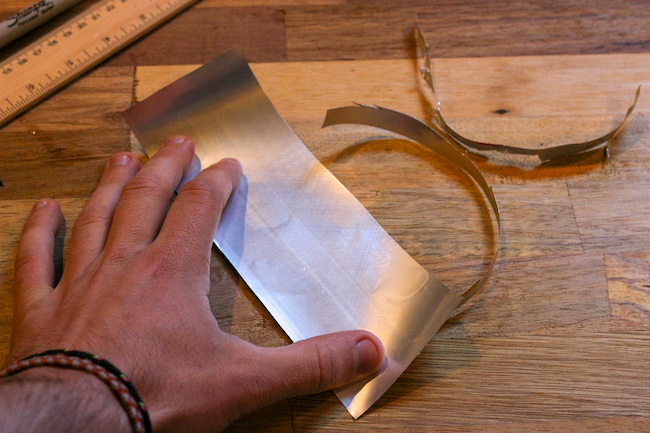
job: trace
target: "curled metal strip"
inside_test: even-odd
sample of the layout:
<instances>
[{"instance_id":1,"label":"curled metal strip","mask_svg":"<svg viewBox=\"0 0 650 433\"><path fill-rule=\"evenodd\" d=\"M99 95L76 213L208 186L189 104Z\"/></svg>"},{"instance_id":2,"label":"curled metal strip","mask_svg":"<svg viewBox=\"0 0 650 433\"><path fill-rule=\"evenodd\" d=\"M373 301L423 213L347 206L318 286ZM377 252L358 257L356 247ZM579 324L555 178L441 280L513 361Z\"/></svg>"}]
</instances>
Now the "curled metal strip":
<instances>
[{"instance_id":1,"label":"curled metal strip","mask_svg":"<svg viewBox=\"0 0 650 433\"><path fill-rule=\"evenodd\" d=\"M493 210L498 226L496 249L484 275L472 284L473 285L460 295L462 299L461 305L468 300L481 289L487 280L492 270L500 248L501 232L501 220L498 205L491 188L478 168L468 155L450 142L448 137L441 134L422 122L412 117L396 111L376 106L356 105L336 108L328 110L322 127L340 124L358 124L376 127L402 135L432 150L446 159L460 167L468 174L481 190Z\"/></svg>"},{"instance_id":2,"label":"curled metal strip","mask_svg":"<svg viewBox=\"0 0 650 433\"><path fill-rule=\"evenodd\" d=\"M617 136L624 127L635 107L640 94L641 86L637 88L633 102L618 125L609 132L592 140L584 142L566 144L540 149L530 149L513 146L475 141L463 136L452 128L444 119L440 108L441 104L435 92L433 73L431 63L430 48L420 29L415 27L415 36L418 46L424 58L424 65L419 69L422 76L435 97L436 106L431 108L433 129L441 135L446 136L470 152L494 151L516 155L534 156L538 157L541 163L587 152L594 150L603 145L607 148L607 144Z\"/></svg>"}]
</instances>

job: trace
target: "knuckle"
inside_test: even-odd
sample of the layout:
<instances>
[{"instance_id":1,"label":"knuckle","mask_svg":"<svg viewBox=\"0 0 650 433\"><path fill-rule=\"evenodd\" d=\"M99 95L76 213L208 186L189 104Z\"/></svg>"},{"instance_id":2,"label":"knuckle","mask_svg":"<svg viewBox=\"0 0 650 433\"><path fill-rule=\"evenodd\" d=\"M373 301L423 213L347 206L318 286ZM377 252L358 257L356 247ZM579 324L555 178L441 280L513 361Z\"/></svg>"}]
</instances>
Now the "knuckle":
<instances>
[{"instance_id":1,"label":"knuckle","mask_svg":"<svg viewBox=\"0 0 650 433\"><path fill-rule=\"evenodd\" d=\"M28 268L29 264L36 260L38 256L36 252L30 249L25 248L21 248L17 253L14 263L15 282L19 285L22 280L21 276L26 274L23 272Z\"/></svg>"},{"instance_id":2,"label":"knuckle","mask_svg":"<svg viewBox=\"0 0 650 433\"><path fill-rule=\"evenodd\" d=\"M156 177L149 174L141 173L129 180L124 187L121 196L126 198L131 197L135 198L135 199L152 195L158 195L162 193L162 186Z\"/></svg>"},{"instance_id":3,"label":"knuckle","mask_svg":"<svg viewBox=\"0 0 650 433\"><path fill-rule=\"evenodd\" d=\"M186 272L190 269L196 270L197 269L210 271L210 251L204 251L196 247L195 241L180 233L175 232L167 235L165 247L156 249L155 261L161 272L165 272L168 270L175 272Z\"/></svg>"},{"instance_id":4,"label":"knuckle","mask_svg":"<svg viewBox=\"0 0 650 433\"><path fill-rule=\"evenodd\" d=\"M113 245L106 251L104 260L104 264L109 267L114 266L118 267L128 262L133 258L135 254L133 250L129 245L125 244L118 245Z\"/></svg>"},{"instance_id":5,"label":"knuckle","mask_svg":"<svg viewBox=\"0 0 650 433\"><path fill-rule=\"evenodd\" d=\"M162 249L157 252L155 258L151 262L152 273L157 275L164 274L170 274L174 275L183 270L183 267L179 265L179 249Z\"/></svg>"},{"instance_id":6,"label":"knuckle","mask_svg":"<svg viewBox=\"0 0 650 433\"><path fill-rule=\"evenodd\" d=\"M216 201L220 201L220 197L221 195L212 183L205 179L201 178L195 178L195 179L187 183L183 189L185 196L191 200L199 202L204 205L208 205Z\"/></svg>"},{"instance_id":7,"label":"knuckle","mask_svg":"<svg viewBox=\"0 0 650 433\"><path fill-rule=\"evenodd\" d=\"M112 212L109 212L105 209L101 209L94 207L85 207L79 215L75 223L75 230L83 230L88 227L99 225L105 225L109 223L112 217Z\"/></svg>"},{"instance_id":8,"label":"knuckle","mask_svg":"<svg viewBox=\"0 0 650 433\"><path fill-rule=\"evenodd\" d=\"M319 344L314 352L312 367L316 370L316 374L313 377L315 378L314 387L319 390L326 390L332 388L335 383L335 379L337 376L337 366L332 352L328 346Z\"/></svg>"}]
</instances>

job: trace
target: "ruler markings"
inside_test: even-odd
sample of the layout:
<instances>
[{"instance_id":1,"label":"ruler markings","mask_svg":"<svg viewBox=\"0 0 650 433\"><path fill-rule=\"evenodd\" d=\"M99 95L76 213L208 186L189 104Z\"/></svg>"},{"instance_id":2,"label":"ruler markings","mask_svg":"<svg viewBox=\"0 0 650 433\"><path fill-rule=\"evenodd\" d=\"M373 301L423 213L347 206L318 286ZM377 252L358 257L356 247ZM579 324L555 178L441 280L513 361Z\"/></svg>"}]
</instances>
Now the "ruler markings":
<instances>
[{"instance_id":1,"label":"ruler markings","mask_svg":"<svg viewBox=\"0 0 650 433\"><path fill-rule=\"evenodd\" d=\"M99 63L115 52L124 47L198 0L103 0L91 10L69 20L31 44L0 63L0 99L0 120L0 125L41 100Z\"/></svg>"}]
</instances>

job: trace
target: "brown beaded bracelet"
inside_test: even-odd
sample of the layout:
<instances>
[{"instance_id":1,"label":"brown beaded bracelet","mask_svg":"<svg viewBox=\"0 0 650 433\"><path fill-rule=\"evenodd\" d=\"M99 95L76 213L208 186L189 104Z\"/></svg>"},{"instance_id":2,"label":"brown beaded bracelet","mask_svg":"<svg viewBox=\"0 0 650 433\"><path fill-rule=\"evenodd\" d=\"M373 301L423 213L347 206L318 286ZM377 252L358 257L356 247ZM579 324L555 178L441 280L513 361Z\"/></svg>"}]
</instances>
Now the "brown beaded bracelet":
<instances>
[{"instance_id":1,"label":"brown beaded bracelet","mask_svg":"<svg viewBox=\"0 0 650 433\"><path fill-rule=\"evenodd\" d=\"M47 351L27 357L11 365L0 371L0 378L11 376L25 370L42 366L71 369L83 371L90 373L104 382L111 390L127 413L131 425L135 433L152 433L152 428L147 408L127 376L109 362L101 357L84 352L67 350L63 349Z\"/></svg>"}]
</instances>

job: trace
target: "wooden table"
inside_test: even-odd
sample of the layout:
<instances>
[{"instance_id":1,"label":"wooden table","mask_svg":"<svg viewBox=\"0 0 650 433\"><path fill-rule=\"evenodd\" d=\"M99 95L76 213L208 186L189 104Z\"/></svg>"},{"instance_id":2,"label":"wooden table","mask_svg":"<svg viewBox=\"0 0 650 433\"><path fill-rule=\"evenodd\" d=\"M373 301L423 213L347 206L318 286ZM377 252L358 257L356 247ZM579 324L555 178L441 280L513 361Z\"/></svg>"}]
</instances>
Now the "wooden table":
<instances>
[{"instance_id":1,"label":"wooden table","mask_svg":"<svg viewBox=\"0 0 650 433\"><path fill-rule=\"evenodd\" d=\"M448 121L471 138L532 147L590 139L608 131L624 114L639 84L645 85L637 108L606 161L600 152L526 171L473 157L493 187L502 212L504 235L495 273L484 292L448 322L386 395L365 416L354 422L332 393L293 399L251 415L232 427L230 431L366 431L389 430L463 432L575 431L594 432L650 430L650 106L650 8L647 1L543 2L475 1L205 0L18 118L0 129L0 357L8 352L11 319L13 259L21 227L34 200L50 195L61 202L69 229L97 181L108 155L123 150L141 151L119 113L153 91L234 46L241 47L272 102L309 148L357 197L410 254L455 290L462 290L482 273L495 243L489 214L479 195L459 171L419 146L368 128L346 127L319 129L326 109L355 102L386 106L426 120L431 100L417 73L410 30L418 20L433 46L438 89ZM216 250L213 255L211 300L215 316L225 330L262 346L288 344L287 337ZM14 0L0 4L0 19L22 9L33 0ZM69 14L93 3L84 2Z\"/></svg>"}]
</instances>

